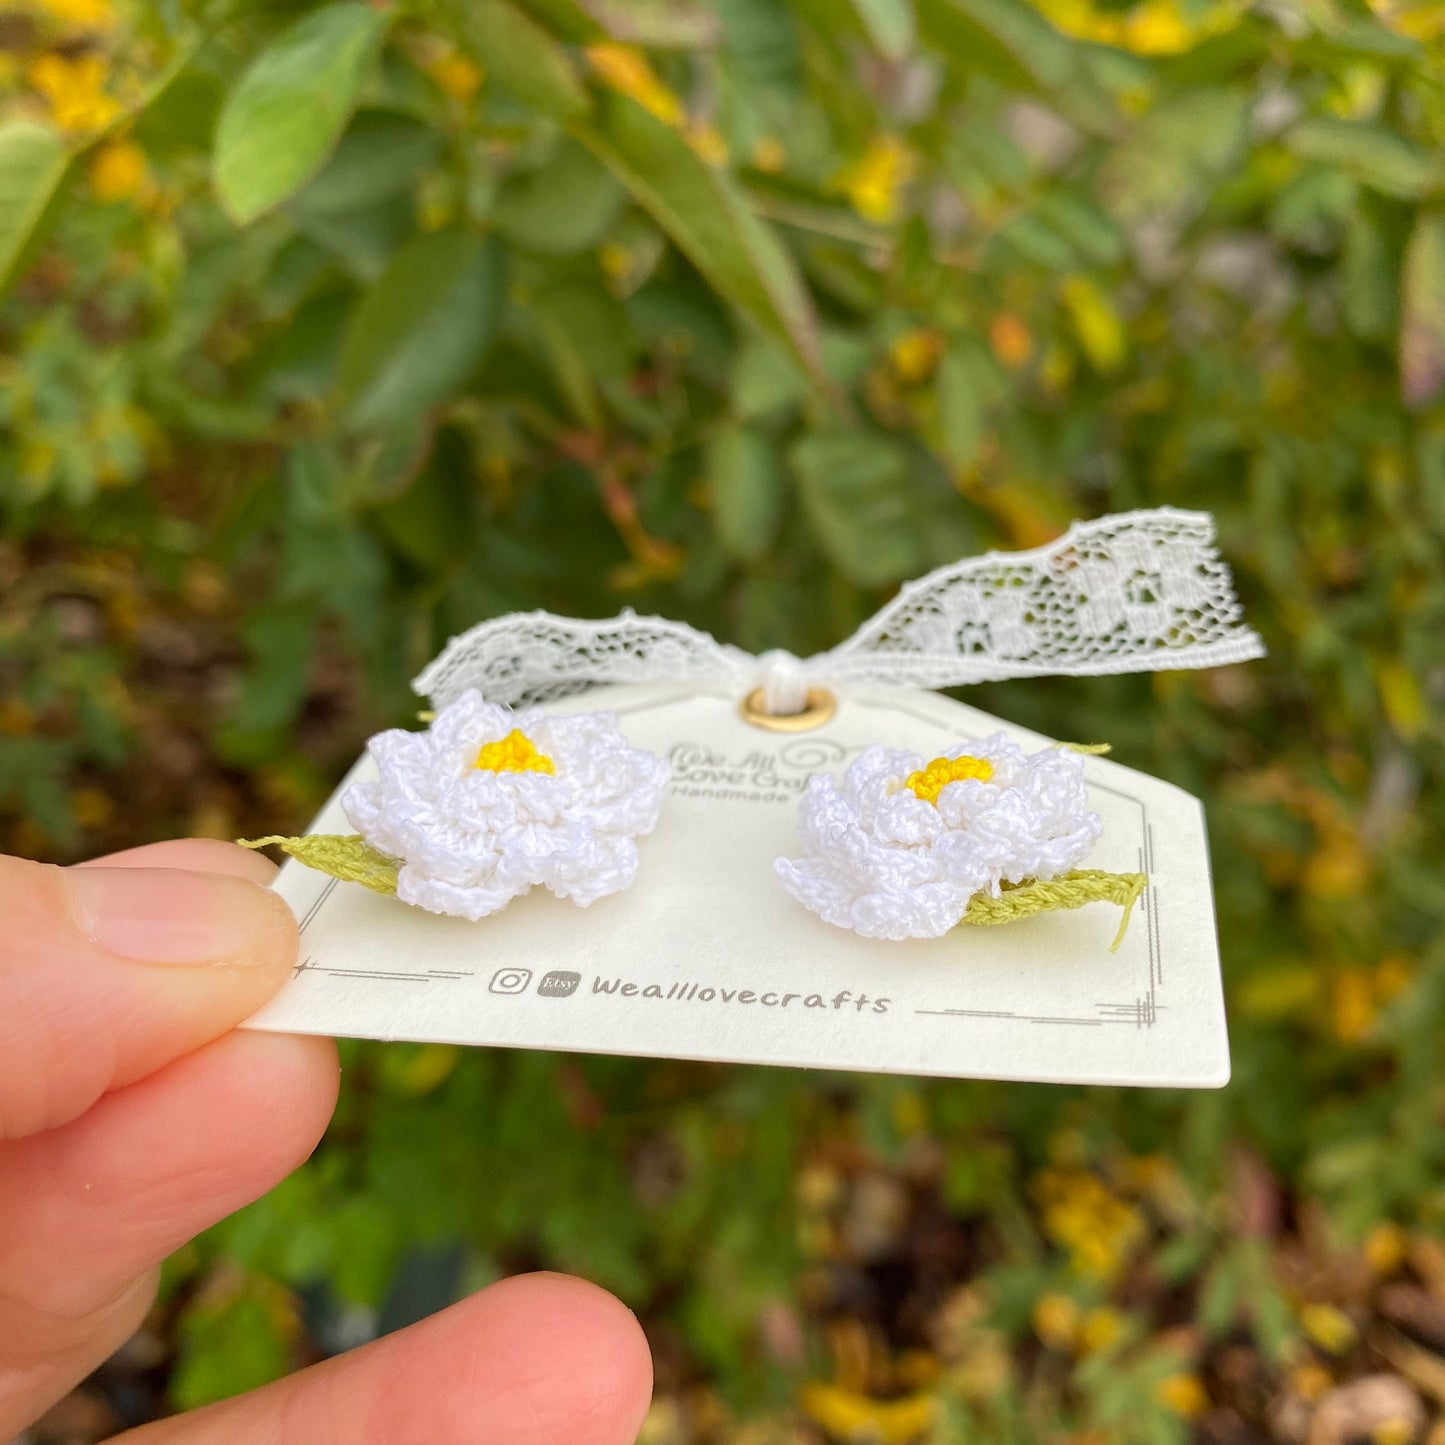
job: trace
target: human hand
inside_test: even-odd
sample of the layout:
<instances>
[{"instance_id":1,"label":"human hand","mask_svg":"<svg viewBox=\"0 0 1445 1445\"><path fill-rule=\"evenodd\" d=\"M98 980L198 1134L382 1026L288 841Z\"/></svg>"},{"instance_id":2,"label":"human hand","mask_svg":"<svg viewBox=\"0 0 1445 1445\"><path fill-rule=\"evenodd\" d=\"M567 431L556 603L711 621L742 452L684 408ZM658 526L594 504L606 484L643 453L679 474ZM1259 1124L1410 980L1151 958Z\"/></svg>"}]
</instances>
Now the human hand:
<instances>
[{"instance_id":1,"label":"human hand","mask_svg":"<svg viewBox=\"0 0 1445 1445\"><path fill-rule=\"evenodd\" d=\"M66 870L0 856L0 1440L10 1439L97 1366L139 1326L154 1296L157 1264L191 1236L268 1190L305 1159L321 1135L335 1103L339 1076L334 1046L326 1040L235 1031L288 977L296 952L296 924L285 904L264 886L275 870L264 858L227 844L195 840L153 845ZM618 1301L594 1286L561 1275L508 1279L402 1332L243 1396L126 1433L124 1445L452 1445L631 1445L651 1392L651 1363L638 1322Z\"/></svg>"}]
</instances>

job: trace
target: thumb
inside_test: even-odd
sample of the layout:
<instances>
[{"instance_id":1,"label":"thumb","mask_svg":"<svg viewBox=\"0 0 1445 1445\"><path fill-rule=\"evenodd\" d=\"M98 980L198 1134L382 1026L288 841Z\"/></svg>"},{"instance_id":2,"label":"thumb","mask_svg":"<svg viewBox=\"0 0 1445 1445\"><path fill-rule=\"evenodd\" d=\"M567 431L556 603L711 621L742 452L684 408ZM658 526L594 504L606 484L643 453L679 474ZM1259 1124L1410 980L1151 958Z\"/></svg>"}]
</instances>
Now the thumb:
<instances>
[{"instance_id":1,"label":"thumb","mask_svg":"<svg viewBox=\"0 0 1445 1445\"><path fill-rule=\"evenodd\" d=\"M72 1121L107 1091L135 1081L224 1033L255 1011L285 981L296 953L296 924L285 901L247 878L161 868L87 867L63 869L0 856L0 1139L21 1137Z\"/></svg>"}]
</instances>

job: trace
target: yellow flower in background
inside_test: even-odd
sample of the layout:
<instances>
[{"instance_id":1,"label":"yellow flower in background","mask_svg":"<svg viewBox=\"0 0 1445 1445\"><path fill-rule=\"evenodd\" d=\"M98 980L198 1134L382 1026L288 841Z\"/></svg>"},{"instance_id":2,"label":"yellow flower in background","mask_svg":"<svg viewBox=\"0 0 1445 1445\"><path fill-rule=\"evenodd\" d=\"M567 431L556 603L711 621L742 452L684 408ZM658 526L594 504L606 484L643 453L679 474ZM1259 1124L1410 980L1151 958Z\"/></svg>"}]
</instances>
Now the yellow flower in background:
<instances>
[{"instance_id":1,"label":"yellow flower in background","mask_svg":"<svg viewBox=\"0 0 1445 1445\"><path fill-rule=\"evenodd\" d=\"M1188 49L1196 40L1198 33L1181 12L1175 0L1150 0L1145 4L1130 12L1124 21L1123 46L1137 54L1150 55L1172 54Z\"/></svg>"},{"instance_id":2,"label":"yellow flower in background","mask_svg":"<svg viewBox=\"0 0 1445 1445\"><path fill-rule=\"evenodd\" d=\"M1073 276L1064 281L1061 291L1062 299L1082 348L1097 371L1104 373L1114 372L1123 362L1127 352L1127 343L1123 323L1111 301L1093 281L1083 276Z\"/></svg>"},{"instance_id":3,"label":"yellow flower in background","mask_svg":"<svg viewBox=\"0 0 1445 1445\"><path fill-rule=\"evenodd\" d=\"M930 1429L937 1413L937 1399L930 1393L921 1393L892 1400L876 1400L837 1385L815 1382L803 1386L800 1401L806 1414L833 1437L841 1441L865 1440L884 1445L904 1445L917 1439Z\"/></svg>"},{"instance_id":4,"label":"yellow flower in background","mask_svg":"<svg viewBox=\"0 0 1445 1445\"><path fill-rule=\"evenodd\" d=\"M1371 859L1357 833L1340 826L1331 825L1323 829L1319 846L1306 862L1301 878L1301 885L1308 896L1319 899L1338 899L1355 897L1364 890L1372 870Z\"/></svg>"},{"instance_id":5,"label":"yellow flower in background","mask_svg":"<svg viewBox=\"0 0 1445 1445\"><path fill-rule=\"evenodd\" d=\"M110 0L36 0L36 8L67 26L95 30L106 30L114 25L116 17Z\"/></svg>"},{"instance_id":6,"label":"yellow flower in background","mask_svg":"<svg viewBox=\"0 0 1445 1445\"><path fill-rule=\"evenodd\" d=\"M1330 1389L1334 1382L1329 1372L1317 1363L1311 1362L1298 1367L1290 1373L1289 1380L1291 1389L1305 1400L1312 1402L1318 1400Z\"/></svg>"},{"instance_id":7,"label":"yellow flower in background","mask_svg":"<svg viewBox=\"0 0 1445 1445\"><path fill-rule=\"evenodd\" d=\"M916 158L897 138L881 135L873 140L861 158L844 172L839 182L840 189L847 195L855 210L865 219L882 224L894 220L899 211L902 192L916 169Z\"/></svg>"},{"instance_id":8,"label":"yellow flower in background","mask_svg":"<svg viewBox=\"0 0 1445 1445\"><path fill-rule=\"evenodd\" d=\"M925 1105L918 1093L910 1089L902 1089L892 1098L891 1111L894 1124L900 1135L910 1138L925 1134L929 1128L929 1116Z\"/></svg>"},{"instance_id":9,"label":"yellow flower in background","mask_svg":"<svg viewBox=\"0 0 1445 1445\"><path fill-rule=\"evenodd\" d=\"M1387 719L1397 734L1406 741L1414 741L1425 727L1427 720L1427 708L1423 690L1413 672L1396 659L1385 659L1376 664L1375 671L1376 683Z\"/></svg>"},{"instance_id":10,"label":"yellow flower in background","mask_svg":"<svg viewBox=\"0 0 1445 1445\"><path fill-rule=\"evenodd\" d=\"M1072 1351L1078 1337L1080 1322L1080 1308L1070 1296L1052 1292L1041 1295L1033 1307L1031 1319L1034 1330L1041 1342L1050 1348L1061 1352Z\"/></svg>"},{"instance_id":11,"label":"yellow flower in background","mask_svg":"<svg viewBox=\"0 0 1445 1445\"><path fill-rule=\"evenodd\" d=\"M85 55L73 60L54 53L45 53L31 65L28 78L32 87L46 99L60 128L75 134L99 130L119 113L120 105L103 91L107 68L99 56Z\"/></svg>"},{"instance_id":12,"label":"yellow flower in background","mask_svg":"<svg viewBox=\"0 0 1445 1445\"><path fill-rule=\"evenodd\" d=\"M1106 11L1085 0L1039 0L1040 8L1059 29L1077 38L1114 46L1142 55L1169 55L1187 50L1204 38L1229 27L1243 7L1234 3L1214 5L1204 16L1186 12L1179 0L1144 0L1126 11Z\"/></svg>"},{"instance_id":13,"label":"yellow flower in background","mask_svg":"<svg viewBox=\"0 0 1445 1445\"><path fill-rule=\"evenodd\" d=\"M920 385L933 375L943 350L943 335L934 328L913 328L895 339L889 349L889 356L893 369L901 381L910 386Z\"/></svg>"},{"instance_id":14,"label":"yellow flower in background","mask_svg":"<svg viewBox=\"0 0 1445 1445\"><path fill-rule=\"evenodd\" d=\"M457 1046L429 1043L404 1045L397 1050L387 1052L381 1071L381 1077L388 1092L405 1097L420 1097L432 1092L441 1086L454 1071L460 1051Z\"/></svg>"},{"instance_id":15,"label":"yellow flower in background","mask_svg":"<svg viewBox=\"0 0 1445 1445\"><path fill-rule=\"evenodd\" d=\"M1134 1205L1114 1194L1094 1175L1086 1171L1052 1169L1041 1173L1034 1188L1041 1208L1044 1231L1051 1241L1068 1251L1072 1267L1081 1274L1097 1280L1112 1280L1124 1267L1146 1234L1146 1219Z\"/></svg>"},{"instance_id":16,"label":"yellow flower in background","mask_svg":"<svg viewBox=\"0 0 1445 1445\"><path fill-rule=\"evenodd\" d=\"M1025 364L1033 354L1034 345L1032 336L1026 322L1016 314L1009 312L1002 312L993 317L989 325L989 342L996 356L1003 365L1011 370L1016 369Z\"/></svg>"},{"instance_id":17,"label":"yellow flower in background","mask_svg":"<svg viewBox=\"0 0 1445 1445\"><path fill-rule=\"evenodd\" d=\"M59 461L59 449L46 438L32 436L24 439L21 446L19 469L21 477L26 481L38 485L47 484Z\"/></svg>"},{"instance_id":18,"label":"yellow flower in background","mask_svg":"<svg viewBox=\"0 0 1445 1445\"><path fill-rule=\"evenodd\" d=\"M1366 1237L1362 1251L1366 1262L1372 1272L1380 1277L1394 1274L1405 1261L1408 1250L1408 1239L1403 1230L1394 1222L1385 1222L1374 1227Z\"/></svg>"},{"instance_id":19,"label":"yellow flower in background","mask_svg":"<svg viewBox=\"0 0 1445 1445\"><path fill-rule=\"evenodd\" d=\"M466 56L455 51L435 58L426 67L427 72L440 90L450 98L465 103L471 100L481 88L484 80L484 72L480 66Z\"/></svg>"},{"instance_id":20,"label":"yellow flower in background","mask_svg":"<svg viewBox=\"0 0 1445 1445\"><path fill-rule=\"evenodd\" d=\"M1421 42L1428 42L1445 35L1445 9L1435 0L1369 0L1370 8L1381 21L1397 31Z\"/></svg>"},{"instance_id":21,"label":"yellow flower in background","mask_svg":"<svg viewBox=\"0 0 1445 1445\"><path fill-rule=\"evenodd\" d=\"M628 248L620 242L610 241L603 244L598 250L598 260L602 270L609 280L617 284L623 283L632 269L632 255Z\"/></svg>"},{"instance_id":22,"label":"yellow flower in background","mask_svg":"<svg viewBox=\"0 0 1445 1445\"><path fill-rule=\"evenodd\" d=\"M775 174L784 170L787 158L786 150L782 143L774 137L766 136L757 141L753 151L752 162L756 168L766 173Z\"/></svg>"},{"instance_id":23,"label":"yellow flower in background","mask_svg":"<svg viewBox=\"0 0 1445 1445\"><path fill-rule=\"evenodd\" d=\"M71 790L68 799L72 818L78 826L87 829L102 827L111 821L115 812L115 803L110 794L96 787L78 787Z\"/></svg>"},{"instance_id":24,"label":"yellow flower in background","mask_svg":"<svg viewBox=\"0 0 1445 1445\"><path fill-rule=\"evenodd\" d=\"M1062 397L1066 395L1077 372L1077 358L1069 348L1059 343L1049 344L1045 351L1038 370L1038 375L1044 389L1053 396Z\"/></svg>"},{"instance_id":25,"label":"yellow flower in background","mask_svg":"<svg viewBox=\"0 0 1445 1445\"><path fill-rule=\"evenodd\" d=\"M1170 1376L1160 1382L1155 1391L1156 1397L1168 1410L1189 1420L1201 1413L1208 1404L1208 1396L1197 1376L1191 1373L1180 1373Z\"/></svg>"},{"instance_id":26,"label":"yellow flower in background","mask_svg":"<svg viewBox=\"0 0 1445 1445\"><path fill-rule=\"evenodd\" d=\"M613 87L628 96L659 119L674 127L681 126L685 116L685 110L679 97L660 80L644 54L635 47L609 42L587 47L585 53L593 69Z\"/></svg>"},{"instance_id":27,"label":"yellow flower in background","mask_svg":"<svg viewBox=\"0 0 1445 1445\"><path fill-rule=\"evenodd\" d=\"M1358 1338L1358 1333L1352 1320L1337 1307L1323 1303L1309 1303L1300 1310L1300 1324L1309 1339L1329 1354L1340 1355L1352 1348Z\"/></svg>"},{"instance_id":28,"label":"yellow flower in background","mask_svg":"<svg viewBox=\"0 0 1445 1445\"><path fill-rule=\"evenodd\" d=\"M1347 970L1336 974L1332 982L1331 997L1331 1016L1335 1035L1343 1043L1357 1043L1366 1037L1372 1029L1376 1015L1376 1006L1371 978L1365 973L1354 970Z\"/></svg>"},{"instance_id":29,"label":"yellow flower in background","mask_svg":"<svg viewBox=\"0 0 1445 1445\"><path fill-rule=\"evenodd\" d=\"M130 198L139 192L147 177L147 166L144 152L132 140L119 140L99 147L90 161L88 174L92 192L100 201L111 202Z\"/></svg>"},{"instance_id":30,"label":"yellow flower in background","mask_svg":"<svg viewBox=\"0 0 1445 1445\"><path fill-rule=\"evenodd\" d=\"M1388 1418L1375 1425L1371 1432L1370 1438L1373 1445L1411 1445L1417 1438L1417 1430L1415 1422L1406 1417L1397 1415Z\"/></svg>"},{"instance_id":31,"label":"yellow flower in background","mask_svg":"<svg viewBox=\"0 0 1445 1445\"><path fill-rule=\"evenodd\" d=\"M1374 986L1376 994L1383 1004L1395 998L1411 984L1415 976L1411 961L1406 957L1395 954L1382 959L1374 972Z\"/></svg>"},{"instance_id":32,"label":"yellow flower in background","mask_svg":"<svg viewBox=\"0 0 1445 1445\"><path fill-rule=\"evenodd\" d=\"M1327 102L1332 112L1343 117L1353 119L1366 119L1375 115L1384 101L1389 87L1384 71L1372 66L1360 65L1349 68L1334 77L1334 92Z\"/></svg>"},{"instance_id":33,"label":"yellow flower in background","mask_svg":"<svg viewBox=\"0 0 1445 1445\"><path fill-rule=\"evenodd\" d=\"M687 127L686 138L693 149L708 165L719 166L726 164L729 154L727 143L719 130L711 124L701 123Z\"/></svg>"},{"instance_id":34,"label":"yellow flower in background","mask_svg":"<svg viewBox=\"0 0 1445 1445\"><path fill-rule=\"evenodd\" d=\"M1109 1350L1122 1338L1126 1322L1124 1316L1116 1309L1106 1304L1090 1310L1084 1319L1079 1331L1078 1346L1081 1353L1092 1354Z\"/></svg>"},{"instance_id":35,"label":"yellow flower in background","mask_svg":"<svg viewBox=\"0 0 1445 1445\"><path fill-rule=\"evenodd\" d=\"M35 714L29 706L18 698L7 698L0 701L0 735L16 737L31 735L35 730Z\"/></svg>"}]
</instances>

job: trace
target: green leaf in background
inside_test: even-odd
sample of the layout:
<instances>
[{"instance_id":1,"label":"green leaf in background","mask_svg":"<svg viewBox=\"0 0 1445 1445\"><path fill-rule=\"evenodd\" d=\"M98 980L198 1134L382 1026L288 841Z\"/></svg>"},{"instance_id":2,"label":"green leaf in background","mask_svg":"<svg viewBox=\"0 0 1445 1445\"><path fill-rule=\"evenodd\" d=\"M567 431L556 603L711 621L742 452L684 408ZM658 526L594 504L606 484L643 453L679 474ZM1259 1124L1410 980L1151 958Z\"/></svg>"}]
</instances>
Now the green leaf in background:
<instances>
[{"instance_id":1,"label":"green leaf in background","mask_svg":"<svg viewBox=\"0 0 1445 1445\"><path fill-rule=\"evenodd\" d=\"M1406 405L1419 409L1438 397L1445 386L1445 210L1424 211L1418 218L1406 252L1402 289L1402 323L1400 353L1402 395Z\"/></svg>"},{"instance_id":2,"label":"green leaf in background","mask_svg":"<svg viewBox=\"0 0 1445 1445\"><path fill-rule=\"evenodd\" d=\"M301 304L287 322L258 346L252 357L250 371L253 390L264 397L280 400L306 400L326 393L333 379L341 339L355 299L350 291L336 291L314 297Z\"/></svg>"},{"instance_id":3,"label":"green leaf in background","mask_svg":"<svg viewBox=\"0 0 1445 1445\"><path fill-rule=\"evenodd\" d=\"M887 437L862 432L833 432L806 437L794 446L789 459L798 477L806 513L823 548L842 571L861 585L875 586L905 578L919 570L920 554L916 527L909 508L908 452Z\"/></svg>"},{"instance_id":4,"label":"green leaf in background","mask_svg":"<svg viewBox=\"0 0 1445 1445\"><path fill-rule=\"evenodd\" d=\"M788 410L805 400L808 394L808 383L790 354L770 338L759 335L750 335L743 339L733 362L730 386L733 409L744 420L758 419Z\"/></svg>"},{"instance_id":5,"label":"green leaf in background","mask_svg":"<svg viewBox=\"0 0 1445 1445\"><path fill-rule=\"evenodd\" d=\"M457 391L478 364L496 332L503 301L503 268L500 253L468 232L456 229L421 236L404 246L357 309L343 347L339 372L351 422L358 427L384 427L405 422Z\"/></svg>"},{"instance_id":6,"label":"green leaf in background","mask_svg":"<svg viewBox=\"0 0 1445 1445\"><path fill-rule=\"evenodd\" d=\"M402 242L415 232L414 193L423 173L434 163L444 147L440 135L411 116L390 109L362 109L356 113L324 168L290 201L287 210L298 231L337 258L360 281L375 282Z\"/></svg>"},{"instance_id":7,"label":"green leaf in background","mask_svg":"<svg viewBox=\"0 0 1445 1445\"><path fill-rule=\"evenodd\" d=\"M444 573L463 559L476 529L477 494L456 453L460 447L452 432L441 431L427 463L401 494L374 507L372 516L406 557L433 573Z\"/></svg>"},{"instance_id":8,"label":"green leaf in background","mask_svg":"<svg viewBox=\"0 0 1445 1445\"><path fill-rule=\"evenodd\" d=\"M1343 308L1348 323L1357 337L1385 343L1393 338L1399 315L1399 258L1396 247L1390 246L1379 218L1365 205L1357 205L1348 219L1342 254Z\"/></svg>"},{"instance_id":9,"label":"green leaf in background","mask_svg":"<svg viewBox=\"0 0 1445 1445\"><path fill-rule=\"evenodd\" d=\"M1203 88L1167 95L1129 130L1123 142L1111 149L1098 178L1097 187L1115 217L1127 223L1142 223L1158 217L1159 213L1198 208L1211 180L1230 172L1246 142L1251 101L1247 91L1229 88Z\"/></svg>"},{"instance_id":10,"label":"green leaf in background","mask_svg":"<svg viewBox=\"0 0 1445 1445\"><path fill-rule=\"evenodd\" d=\"M710 484L716 533L724 552L740 561L753 561L766 551L776 534L783 498L783 485L772 442L745 427L729 426L715 435L707 451L707 473Z\"/></svg>"},{"instance_id":11,"label":"green leaf in background","mask_svg":"<svg viewBox=\"0 0 1445 1445\"><path fill-rule=\"evenodd\" d=\"M504 0L471 0L461 12L462 22L477 56L500 85L544 114L566 121L584 114L590 106L587 93L566 50L522 10Z\"/></svg>"},{"instance_id":12,"label":"green leaf in background","mask_svg":"<svg viewBox=\"0 0 1445 1445\"><path fill-rule=\"evenodd\" d=\"M1285 140L1290 150L1300 157L1336 167L1352 178L1385 194L1408 200L1420 197L1436 173L1436 164L1427 151L1383 126L1325 116L1304 120L1291 130Z\"/></svg>"},{"instance_id":13,"label":"green leaf in background","mask_svg":"<svg viewBox=\"0 0 1445 1445\"><path fill-rule=\"evenodd\" d=\"M626 193L612 172L581 145L567 138L538 169L509 177L499 192L491 216L502 236L512 244L529 251L558 255L578 252L596 245L612 226L626 201Z\"/></svg>"},{"instance_id":14,"label":"green leaf in background","mask_svg":"<svg viewBox=\"0 0 1445 1445\"><path fill-rule=\"evenodd\" d=\"M916 38L916 23L911 0L852 0L854 10L873 44L884 55L892 59L901 59L912 49Z\"/></svg>"},{"instance_id":15,"label":"green leaf in background","mask_svg":"<svg viewBox=\"0 0 1445 1445\"><path fill-rule=\"evenodd\" d=\"M1069 242L1082 259L1094 265L1107 266L1117 265L1124 255L1124 242L1118 226L1084 190L1060 190L1051 191L1040 199L1033 211L1033 216Z\"/></svg>"},{"instance_id":16,"label":"green leaf in background","mask_svg":"<svg viewBox=\"0 0 1445 1445\"><path fill-rule=\"evenodd\" d=\"M983 440L985 421L980 374L984 363L971 348L954 347L947 352L940 362L935 382L935 390L940 451L954 468L961 470L971 466L977 456Z\"/></svg>"},{"instance_id":17,"label":"green leaf in background","mask_svg":"<svg viewBox=\"0 0 1445 1445\"><path fill-rule=\"evenodd\" d=\"M586 0L585 8L595 17L611 40L658 49L699 50L716 46L719 40L719 22L714 7L703 0Z\"/></svg>"},{"instance_id":18,"label":"green leaf in background","mask_svg":"<svg viewBox=\"0 0 1445 1445\"><path fill-rule=\"evenodd\" d=\"M520 0L522 8L560 40L572 45L587 45L607 38L606 32L593 15L576 0Z\"/></svg>"},{"instance_id":19,"label":"green leaf in background","mask_svg":"<svg viewBox=\"0 0 1445 1445\"><path fill-rule=\"evenodd\" d=\"M409 197L393 195L354 210L338 211L315 210L298 202L291 216L299 233L335 258L356 279L368 283L375 282L382 274L401 244L415 232L414 210Z\"/></svg>"},{"instance_id":20,"label":"green leaf in background","mask_svg":"<svg viewBox=\"0 0 1445 1445\"><path fill-rule=\"evenodd\" d=\"M816 323L811 301L790 256L764 222L756 218L731 177L702 160L681 134L626 97L610 92L601 98L596 124L578 127L576 133L619 177L633 195L721 293L753 323L784 342L798 357L807 371L826 388L818 356Z\"/></svg>"},{"instance_id":21,"label":"green leaf in background","mask_svg":"<svg viewBox=\"0 0 1445 1445\"><path fill-rule=\"evenodd\" d=\"M285 1374L293 1366L292 1349L298 1326L290 1298L279 1284L259 1276L237 1276L228 1278L187 1313L180 1335L180 1349L169 1391L172 1403L181 1410L196 1408L263 1385Z\"/></svg>"},{"instance_id":22,"label":"green leaf in background","mask_svg":"<svg viewBox=\"0 0 1445 1445\"><path fill-rule=\"evenodd\" d=\"M350 212L411 189L422 171L435 162L444 144L438 132L405 113L381 109L361 109L355 114L325 166L296 197L293 205L315 215Z\"/></svg>"},{"instance_id":23,"label":"green leaf in background","mask_svg":"<svg viewBox=\"0 0 1445 1445\"><path fill-rule=\"evenodd\" d=\"M617 299L597 284L577 280L553 286L533 301L534 319L557 382L579 420L590 429L601 429L606 423L598 389L611 383L624 383L635 358L636 340L628 313Z\"/></svg>"},{"instance_id":24,"label":"green leaf in background","mask_svg":"<svg viewBox=\"0 0 1445 1445\"><path fill-rule=\"evenodd\" d=\"M262 52L226 99L218 121L213 164L216 187L226 209L239 224L247 224L290 197L318 171L337 142L374 67L389 20L388 13L351 0L321 8L297 22Z\"/></svg>"},{"instance_id":25,"label":"green leaf in background","mask_svg":"<svg viewBox=\"0 0 1445 1445\"><path fill-rule=\"evenodd\" d=\"M49 127L23 119L0 126L0 296L6 291L32 253L56 204L71 161L61 134Z\"/></svg>"},{"instance_id":26,"label":"green leaf in background","mask_svg":"<svg viewBox=\"0 0 1445 1445\"><path fill-rule=\"evenodd\" d=\"M951 0L952 4L1007 50L1039 85L1052 87L1063 84L1073 71L1075 63L1074 45L1026 0Z\"/></svg>"},{"instance_id":27,"label":"green leaf in background","mask_svg":"<svg viewBox=\"0 0 1445 1445\"><path fill-rule=\"evenodd\" d=\"M918 20L924 39L961 69L980 68L1010 82L1053 88L1063 85L1075 71L1075 46L1025 0L920 0Z\"/></svg>"},{"instance_id":28,"label":"green leaf in background","mask_svg":"<svg viewBox=\"0 0 1445 1445\"><path fill-rule=\"evenodd\" d=\"M796 87L801 77L801 61L798 32L794 17L787 6L775 4L775 0L712 0L712 6L721 22L725 44L743 85L760 89L790 90Z\"/></svg>"},{"instance_id":29,"label":"green leaf in background","mask_svg":"<svg viewBox=\"0 0 1445 1445\"><path fill-rule=\"evenodd\" d=\"M223 81L215 74L190 65L179 69L143 109L137 119L132 135L149 155L159 158L179 157L188 151L205 150L210 146L223 98Z\"/></svg>"}]
</instances>

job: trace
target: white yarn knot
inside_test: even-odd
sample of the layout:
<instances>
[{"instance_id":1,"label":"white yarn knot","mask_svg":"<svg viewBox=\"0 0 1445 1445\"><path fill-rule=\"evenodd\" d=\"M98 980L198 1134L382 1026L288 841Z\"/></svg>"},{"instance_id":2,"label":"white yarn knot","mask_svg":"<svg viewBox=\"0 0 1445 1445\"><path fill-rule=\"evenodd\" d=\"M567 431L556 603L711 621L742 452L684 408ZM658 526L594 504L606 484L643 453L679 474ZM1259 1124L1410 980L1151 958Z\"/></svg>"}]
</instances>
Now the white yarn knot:
<instances>
[{"instance_id":1,"label":"white yarn knot","mask_svg":"<svg viewBox=\"0 0 1445 1445\"><path fill-rule=\"evenodd\" d=\"M803 663L797 656L783 649L773 649L758 657L757 685L762 690L762 711L771 716L793 715L802 712L806 707L809 688L808 673Z\"/></svg>"}]
</instances>

